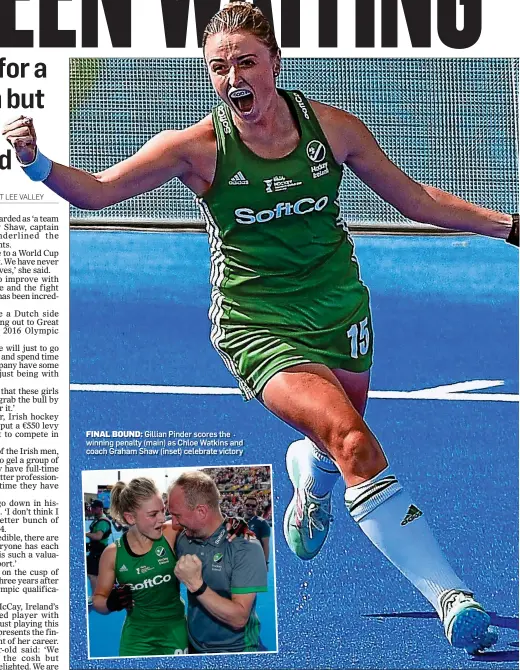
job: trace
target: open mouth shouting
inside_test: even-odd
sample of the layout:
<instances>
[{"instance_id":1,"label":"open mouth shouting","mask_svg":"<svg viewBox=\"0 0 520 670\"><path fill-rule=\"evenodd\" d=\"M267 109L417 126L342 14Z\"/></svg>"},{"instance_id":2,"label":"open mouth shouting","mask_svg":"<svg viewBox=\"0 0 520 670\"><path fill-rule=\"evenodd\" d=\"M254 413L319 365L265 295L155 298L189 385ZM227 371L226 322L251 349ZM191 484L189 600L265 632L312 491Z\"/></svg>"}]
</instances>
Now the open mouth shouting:
<instances>
[{"instance_id":1,"label":"open mouth shouting","mask_svg":"<svg viewBox=\"0 0 520 670\"><path fill-rule=\"evenodd\" d=\"M244 88L237 89L231 89L227 96L232 103L233 107L235 107L239 113L246 115L252 112L254 104L254 96L251 90Z\"/></svg>"}]
</instances>

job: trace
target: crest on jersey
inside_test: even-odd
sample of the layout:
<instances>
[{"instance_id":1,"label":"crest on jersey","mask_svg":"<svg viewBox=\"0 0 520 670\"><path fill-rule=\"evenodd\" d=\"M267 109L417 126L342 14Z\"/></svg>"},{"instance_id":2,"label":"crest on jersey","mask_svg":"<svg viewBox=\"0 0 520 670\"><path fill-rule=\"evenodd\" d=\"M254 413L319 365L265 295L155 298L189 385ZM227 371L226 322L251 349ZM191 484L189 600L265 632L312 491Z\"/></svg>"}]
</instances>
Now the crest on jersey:
<instances>
[{"instance_id":1,"label":"crest on jersey","mask_svg":"<svg viewBox=\"0 0 520 670\"><path fill-rule=\"evenodd\" d=\"M321 142L317 140L311 140L307 145L306 152L308 157L312 162L319 163L325 160L326 154L326 150L325 145Z\"/></svg>"}]
</instances>

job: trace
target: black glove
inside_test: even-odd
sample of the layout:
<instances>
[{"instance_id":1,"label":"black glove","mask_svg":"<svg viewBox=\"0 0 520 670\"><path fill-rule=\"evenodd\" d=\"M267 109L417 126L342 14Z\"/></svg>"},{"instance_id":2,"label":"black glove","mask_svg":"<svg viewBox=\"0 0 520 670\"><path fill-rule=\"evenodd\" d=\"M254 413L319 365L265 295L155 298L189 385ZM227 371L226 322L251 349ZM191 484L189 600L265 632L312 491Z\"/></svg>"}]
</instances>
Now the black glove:
<instances>
[{"instance_id":1,"label":"black glove","mask_svg":"<svg viewBox=\"0 0 520 670\"><path fill-rule=\"evenodd\" d=\"M506 241L511 244L518 247L519 245L519 214L513 214L512 216L513 222L511 230L508 237Z\"/></svg>"},{"instance_id":2,"label":"black glove","mask_svg":"<svg viewBox=\"0 0 520 670\"><path fill-rule=\"evenodd\" d=\"M133 606L133 601L130 587L128 584L123 586L114 586L107 599L106 606L109 611L120 611L124 609L131 610Z\"/></svg>"}]
</instances>

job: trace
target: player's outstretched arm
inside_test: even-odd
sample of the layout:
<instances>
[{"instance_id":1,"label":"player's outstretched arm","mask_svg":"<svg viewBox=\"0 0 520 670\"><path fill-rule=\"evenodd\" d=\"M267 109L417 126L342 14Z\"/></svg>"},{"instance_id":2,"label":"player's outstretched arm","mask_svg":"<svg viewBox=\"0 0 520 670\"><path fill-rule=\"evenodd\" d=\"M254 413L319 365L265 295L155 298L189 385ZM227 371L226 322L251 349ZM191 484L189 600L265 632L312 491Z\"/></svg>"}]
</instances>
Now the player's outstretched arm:
<instances>
[{"instance_id":1,"label":"player's outstretched arm","mask_svg":"<svg viewBox=\"0 0 520 670\"><path fill-rule=\"evenodd\" d=\"M511 214L503 213L475 205L435 187L418 183L409 177L387 157L365 125L356 117L341 110L313 103L316 111L338 162L346 164L356 175L382 198L393 206L406 217L418 222L431 224L444 228L477 233L491 237L506 239L514 244L518 245L518 225Z\"/></svg>"},{"instance_id":2,"label":"player's outstretched arm","mask_svg":"<svg viewBox=\"0 0 520 670\"><path fill-rule=\"evenodd\" d=\"M161 132L150 140L133 156L96 175L51 161L39 150L33 122L30 117L21 116L4 125L2 134L14 149L20 165L31 179L44 182L46 186L72 204L82 209L97 210L122 201L144 192L154 189L176 176L180 176L190 168L187 153L193 132L191 128L181 131L169 130Z\"/></svg>"},{"instance_id":3,"label":"player's outstretched arm","mask_svg":"<svg viewBox=\"0 0 520 670\"><path fill-rule=\"evenodd\" d=\"M369 186L385 200L398 209L404 216L418 222L431 224L444 228L477 233L491 237L507 239L512 231L513 223L512 215L499 212L475 205L435 187L418 183L411 179L386 157L369 131L357 118L355 131L351 133L355 138L346 161L347 165ZM518 230L515 237L518 245Z\"/></svg>"}]
</instances>

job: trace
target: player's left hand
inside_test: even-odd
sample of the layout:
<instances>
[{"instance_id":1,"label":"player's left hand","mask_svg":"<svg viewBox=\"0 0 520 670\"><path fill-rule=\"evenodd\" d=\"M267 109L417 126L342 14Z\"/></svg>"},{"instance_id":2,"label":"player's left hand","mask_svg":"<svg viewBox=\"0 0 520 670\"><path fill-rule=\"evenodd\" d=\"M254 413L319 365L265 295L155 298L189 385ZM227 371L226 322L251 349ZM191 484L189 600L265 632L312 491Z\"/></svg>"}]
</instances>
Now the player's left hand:
<instances>
[{"instance_id":1,"label":"player's left hand","mask_svg":"<svg viewBox=\"0 0 520 670\"><path fill-rule=\"evenodd\" d=\"M248 540L252 539L256 537L254 533L249 529L247 523L243 518L237 517L226 517L225 520L226 530L228 534L227 539L230 543L237 537L241 536Z\"/></svg>"},{"instance_id":2,"label":"player's left hand","mask_svg":"<svg viewBox=\"0 0 520 670\"><path fill-rule=\"evenodd\" d=\"M109 612L126 610L131 611L133 607L133 602L131 590L129 585L127 584L120 586L114 586L107 598L106 602L106 606Z\"/></svg>"},{"instance_id":3,"label":"player's left hand","mask_svg":"<svg viewBox=\"0 0 520 670\"><path fill-rule=\"evenodd\" d=\"M195 555L186 554L179 559L175 567L174 572L175 575L187 588L191 592L197 591L203 583L202 572L202 561Z\"/></svg>"}]
</instances>

